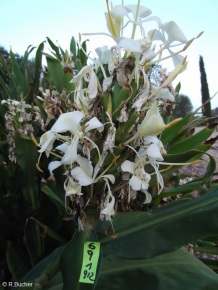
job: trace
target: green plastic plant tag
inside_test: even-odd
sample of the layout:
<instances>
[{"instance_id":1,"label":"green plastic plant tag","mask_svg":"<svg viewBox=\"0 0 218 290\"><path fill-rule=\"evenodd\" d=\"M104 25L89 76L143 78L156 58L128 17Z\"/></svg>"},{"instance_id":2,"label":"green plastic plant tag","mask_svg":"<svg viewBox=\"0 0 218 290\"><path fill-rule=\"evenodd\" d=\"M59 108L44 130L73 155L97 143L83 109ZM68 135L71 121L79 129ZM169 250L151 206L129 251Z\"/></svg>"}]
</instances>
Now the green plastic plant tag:
<instances>
[{"instance_id":1,"label":"green plastic plant tag","mask_svg":"<svg viewBox=\"0 0 218 290\"><path fill-rule=\"evenodd\" d=\"M84 247L83 260L81 272L79 282L85 283L94 284L96 276L96 273L98 262L100 251L100 243L98 242L86 242L85 244L84 242Z\"/></svg>"}]
</instances>

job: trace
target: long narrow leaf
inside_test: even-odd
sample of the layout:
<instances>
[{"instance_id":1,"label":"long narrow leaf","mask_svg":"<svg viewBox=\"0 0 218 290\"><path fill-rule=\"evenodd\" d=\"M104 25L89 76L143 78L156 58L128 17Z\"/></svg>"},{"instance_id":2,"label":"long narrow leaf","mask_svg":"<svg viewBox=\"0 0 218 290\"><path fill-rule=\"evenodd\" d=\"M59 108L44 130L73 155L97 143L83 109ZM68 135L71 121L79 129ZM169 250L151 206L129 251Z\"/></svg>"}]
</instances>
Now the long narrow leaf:
<instances>
[{"instance_id":1,"label":"long narrow leaf","mask_svg":"<svg viewBox=\"0 0 218 290\"><path fill-rule=\"evenodd\" d=\"M137 258L141 257L149 258L171 251L189 243L211 236L216 235L218 230L218 221L217 217L218 205L217 187L203 195L190 201L190 200L182 202L173 206L165 207L157 210L148 217L144 212L124 213L117 214L117 216L113 222L113 226L117 234L113 239L105 235L105 224L99 224L99 237L104 246L104 254L108 255L112 252L118 256L122 256L128 258Z\"/></svg>"}]
</instances>

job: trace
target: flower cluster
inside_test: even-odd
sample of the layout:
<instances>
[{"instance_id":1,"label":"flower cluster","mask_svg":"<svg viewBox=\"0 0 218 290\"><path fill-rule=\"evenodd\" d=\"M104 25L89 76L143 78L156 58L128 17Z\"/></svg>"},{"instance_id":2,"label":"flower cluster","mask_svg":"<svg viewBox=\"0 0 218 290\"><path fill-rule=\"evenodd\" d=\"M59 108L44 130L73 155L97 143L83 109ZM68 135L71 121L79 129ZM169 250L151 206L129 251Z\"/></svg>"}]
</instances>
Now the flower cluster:
<instances>
[{"instance_id":1,"label":"flower cluster","mask_svg":"<svg viewBox=\"0 0 218 290\"><path fill-rule=\"evenodd\" d=\"M56 169L61 166L65 168L66 179L64 185L66 196L66 203L70 200L72 208L76 204L82 209L89 205L98 209L100 218L110 220L117 210L131 208L131 200L140 200L141 204L151 203L153 192L160 193L164 187L164 183L159 166L164 164L164 155L166 151L159 137L166 126L160 111L174 102L175 93L171 85L172 81L186 68L187 60L181 54L190 44L193 40L188 41L176 23L172 21L163 24L157 16L151 16L151 10L143 6L137 5L116 5L110 10L107 0L108 10L105 14L109 33L92 33L100 35L105 34L114 39L114 46L109 48L105 45L96 49L96 58L90 60L92 64L83 66L74 76L71 82L74 88L70 95L73 100L73 107L60 115L51 128L41 136L39 146L40 159L44 152L51 162L48 167L50 174L55 176ZM172 58L175 68L170 74L163 73L163 80L158 83L152 82L151 75L157 64L168 58ZM133 25L131 37L124 37L124 31L129 24ZM148 21L155 22L155 28L146 32L144 26ZM139 39L135 39L137 34L137 28L141 33Z\"/></svg>"},{"instance_id":2,"label":"flower cluster","mask_svg":"<svg viewBox=\"0 0 218 290\"><path fill-rule=\"evenodd\" d=\"M8 131L7 138L7 139L9 146L9 153L8 157L10 161L16 163L16 148L14 138L14 136L17 129L21 134L29 135L27 136L32 136L34 131L32 124L33 115L31 111L32 107L31 105L25 103L25 101L7 100L8 101L4 100L0 104L5 105L9 108L5 115L5 125Z\"/></svg>"}]
</instances>

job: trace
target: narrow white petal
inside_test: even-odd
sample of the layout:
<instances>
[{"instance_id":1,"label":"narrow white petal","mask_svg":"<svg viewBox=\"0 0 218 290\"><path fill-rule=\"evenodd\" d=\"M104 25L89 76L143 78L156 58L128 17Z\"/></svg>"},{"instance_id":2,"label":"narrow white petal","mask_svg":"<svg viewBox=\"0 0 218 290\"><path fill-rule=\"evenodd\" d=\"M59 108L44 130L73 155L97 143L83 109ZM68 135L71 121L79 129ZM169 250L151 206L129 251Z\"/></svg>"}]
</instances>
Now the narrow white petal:
<instances>
[{"instance_id":1,"label":"narrow white petal","mask_svg":"<svg viewBox=\"0 0 218 290\"><path fill-rule=\"evenodd\" d=\"M48 166L48 170L49 170L51 175L53 175L53 170L54 170L63 164L62 163L61 161L53 161L51 162L50 162Z\"/></svg>"},{"instance_id":2,"label":"narrow white petal","mask_svg":"<svg viewBox=\"0 0 218 290\"><path fill-rule=\"evenodd\" d=\"M62 158L62 163L66 165L71 165L75 160L76 162L77 156L77 151L79 140L77 137L74 137L71 143L68 147L63 157Z\"/></svg>"},{"instance_id":3,"label":"narrow white petal","mask_svg":"<svg viewBox=\"0 0 218 290\"><path fill-rule=\"evenodd\" d=\"M90 75L88 88L89 98L93 99L97 96L98 90L98 80L96 75L93 70L91 70Z\"/></svg>"},{"instance_id":4,"label":"narrow white petal","mask_svg":"<svg viewBox=\"0 0 218 290\"><path fill-rule=\"evenodd\" d=\"M69 82L73 83L77 83L81 81L82 79L86 74L87 73L89 73L92 68L90 68L92 67L88 65L86 66L85 66L80 70L78 74L74 76L74 78Z\"/></svg>"},{"instance_id":5,"label":"narrow white petal","mask_svg":"<svg viewBox=\"0 0 218 290\"><path fill-rule=\"evenodd\" d=\"M147 204L151 202L152 201L152 197L150 193L146 190L143 190L143 192L146 196L146 198L143 204Z\"/></svg>"},{"instance_id":6,"label":"narrow white petal","mask_svg":"<svg viewBox=\"0 0 218 290\"><path fill-rule=\"evenodd\" d=\"M93 167L91 163L88 159L85 158L80 155L78 155L77 158L76 162L77 160L77 162L80 166L84 172L88 177L92 179L93 171Z\"/></svg>"},{"instance_id":7,"label":"narrow white petal","mask_svg":"<svg viewBox=\"0 0 218 290\"><path fill-rule=\"evenodd\" d=\"M87 132L94 129L98 129L99 132L102 132L104 129L104 125L95 117L94 117L88 121L85 125L85 127L88 126L85 130Z\"/></svg>"}]
</instances>

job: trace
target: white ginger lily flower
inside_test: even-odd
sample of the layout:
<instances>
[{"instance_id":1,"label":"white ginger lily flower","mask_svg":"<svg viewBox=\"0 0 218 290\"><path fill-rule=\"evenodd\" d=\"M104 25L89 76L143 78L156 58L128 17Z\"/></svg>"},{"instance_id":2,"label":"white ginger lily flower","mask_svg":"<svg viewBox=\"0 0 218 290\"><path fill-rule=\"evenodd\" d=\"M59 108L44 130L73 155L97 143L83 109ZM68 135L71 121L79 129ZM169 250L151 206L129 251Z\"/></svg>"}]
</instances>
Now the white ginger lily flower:
<instances>
[{"instance_id":1,"label":"white ginger lily flower","mask_svg":"<svg viewBox=\"0 0 218 290\"><path fill-rule=\"evenodd\" d=\"M109 179L113 184L115 181L115 177L111 174L104 174L97 177L97 175L100 169L103 160L99 161L94 168L89 160L83 157L78 154L77 158L76 160L79 165L71 170L71 174L77 181L78 179L78 183L83 186L87 186L97 182L100 178ZM104 156L103 159L105 158Z\"/></svg>"},{"instance_id":2,"label":"white ginger lily flower","mask_svg":"<svg viewBox=\"0 0 218 290\"><path fill-rule=\"evenodd\" d=\"M124 161L121 166L122 171L125 172L132 174L132 176L129 180L129 185L132 189L129 189L129 199L128 197L129 201L131 197L131 192L136 192L140 190L141 191L145 194L146 198L145 199L144 204L149 203L150 203L152 199L151 195L147 190L149 186L149 182L151 177L147 172L146 174L144 167L145 163L144 163L143 159L136 159L136 163L132 162L128 160Z\"/></svg>"},{"instance_id":3,"label":"white ginger lily flower","mask_svg":"<svg viewBox=\"0 0 218 290\"><path fill-rule=\"evenodd\" d=\"M160 41L164 44L163 45L160 50L156 53L156 55L160 54L164 49L167 49L171 56L175 67L176 67L183 62L184 58L183 56L173 52L169 47L173 47L187 43L187 39L176 23L173 21L169 21L171 22L164 23L159 25L162 32L159 30L155 29L148 32L149 38L153 41ZM165 33L166 35L167 33L167 39L166 37Z\"/></svg>"},{"instance_id":4,"label":"white ginger lily flower","mask_svg":"<svg viewBox=\"0 0 218 290\"><path fill-rule=\"evenodd\" d=\"M132 176L129 181L129 184L133 190L139 191L140 190L147 190L149 186L150 176L149 174L145 172L144 168L144 164L143 162L139 162L135 163L128 160L126 160L122 163L121 168L123 172L128 172L132 174Z\"/></svg>"},{"instance_id":5,"label":"white ginger lily flower","mask_svg":"<svg viewBox=\"0 0 218 290\"><path fill-rule=\"evenodd\" d=\"M153 136L150 136L144 139L144 144L149 146L145 149L142 155L147 156L149 160L150 165L151 164L155 171L157 177L158 185L158 192L159 194L162 190L164 186L164 182L162 176L159 171L159 162L160 162L164 160L162 154L162 152L165 153L164 147L162 143L157 137Z\"/></svg>"},{"instance_id":6,"label":"white ginger lily flower","mask_svg":"<svg viewBox=\"0 0 218 290\"><path fill-rule=\"evenodd\" d=\"M62 164L71 165L77 158L77 150L79 142L82 138L89 140L94 146L98 151L97 145L93 141L89 139L86 135L90 130L96 129L100 132L102 132L105 126L95 117L86 122L83 128L81 127L80 122L84 116L82 112L77 111L73 111L75 112L62 113L58 119L52 127L51 130L43 134L40 140L41 149L38 151L41 153L45 151L50 152L52 148L53 144L56 139L59 139L66 142L55 149L58 149L65 153L61 160L62 161L54 161L49 164L49 169L52 175L52 171ZM74 138L70 138L66 136L62 136L62 135L58 133L62 133L66 132L70 132Z\"/></svg>"},{"instance_id":7,"label":"white ginger lily flower","mask_svg":"<svg viewBox=\"0 0 218 290\"><path fill-rule=\"evenodd\" d=\"M74 100L77 106L81 106L81 102L87 106L88 106L90 101L94 99L97 95L98 91L98 80L96 75L92 67L88 65L82 68L77 75L73 77L73 79L69 82L77 84L76 85L74 95ZM83 89L83 79L84 77L85 81L89 83L88 88ZM88 98L84 96L84 91L88 93Z\"/></svg>"},{"instance_id":8,"label":"white ginger lily flower","mask_svg":"<svg viewBox=\"0 0 218 290\"><path fill-rule=\"evenodd\" d=\"M45 152L47 157L49 157L51 149L52 149L54 141L60 137L61 138L62 136L56 132L47 131L47 132L43 134L40 138L40 142L39 144L41 148L38 152L41 153Z\"/></svg>"},{"instance_id":9,"label":"white ginger lily flower","mask_svg":"<svg viewBox=\"0 0 218 290\"><path fill-rule=\"evenodd\" d=\"M105 219L111 221L111 215L112 217L115 213L114 207L115 203L115 198L112 194L108 180L108 178L102 178L105 180L107 188L108 188L108 194L105 200L103 206L105 208L101 210L100 215L100 219L103 219L105 216Z\"/></svg>"}]
</instances>

